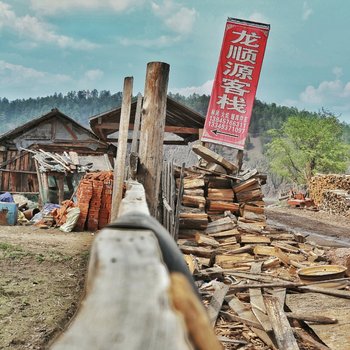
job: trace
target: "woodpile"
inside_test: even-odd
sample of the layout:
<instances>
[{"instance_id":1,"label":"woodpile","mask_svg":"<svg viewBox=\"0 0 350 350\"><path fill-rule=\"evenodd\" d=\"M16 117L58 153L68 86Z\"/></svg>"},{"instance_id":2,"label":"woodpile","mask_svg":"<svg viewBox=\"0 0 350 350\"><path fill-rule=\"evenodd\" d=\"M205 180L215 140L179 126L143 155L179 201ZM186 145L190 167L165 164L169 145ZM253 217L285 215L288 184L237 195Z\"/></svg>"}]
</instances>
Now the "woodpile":
<instances>
[{"instance_id":1,"label":"woodpile","mask_svg":"<svg viewBox=\"0 0 350 350\"><path fill-rule=\"evenodd\" d=\"M350 216L350 192L343 190L327 190L322 193L322 201L319 207L320 209L333 214L341 215L346 216Z\"/></svg>"},{"instance_id":2,"label":"woodpile","mask_svg":"<svg viewBox=\"0 0 350 350\"><path fill-rule=\"evenodd\" d=\"M178 194L181 193L178 197L179 204L179 230L178 237L183 238L208 233L208 230L216 230L216 225L221 225L221 222L226 222L225 227L230 227L231 224L227 225L227 220L239 220L240 223L245 225L255 232L256 227L260 228L264 226L266 221L264 214L264 206L262 188L265 178L255 170L248 170L238 175L233 175L232 172L237 170L236 166L218 155L217 163L226 169L223 173L212 171L207 168L196 167L188 169L175 168L176 183ZM196 146L195 151L210 160L212 164L215 160L215 153L202 146ZM230 217L226 217L229 212ZM209 153L210 157L206 154Z\"/></svg>"},{"instance_id":3,"label":"woodpile","mask_svg":"<svg viewBox=\"0 0 350 350\"><path fill-rule=\"evenodd\" d=\"M179 218L180 226L178 244L198 287L209 315L210 321L225 349L310 349L332 349L335 343L350 347L348 335L348 315L346 310L350 307L350 293L348 285L348 280L345 276L345 267L340 276L327 275L317 276L321 281L307 278L300 273L305 268L320 268L326 270L327 266L331 266L326 254L328 249L305 241L305 237L300 234L287 232L267 226L261 189L264 179L256 170L233 174L225 162L220 158L221 165L226 164L224 173L200 167L176 171L178 193L182 193ZM314 303L318 299L322 300L321 306ZM335 305L336 312L326 306ZM327 333L323 325L327 323ZM210 159L215 162L215 156Z\"/></svg>"},{"instance_id":4,"label":"woodpile","mask_svg":"<svg viewBox=\"0 0 350 350\"><path fill-rule=\"evenodd\" d=\"M311 178L308 187L310 196L314 201L315 205L321 205L323 198L323 192L329 190L339 190L350 191L350 175L326 174L320 174Z\"/></svg>"}]
</instances>

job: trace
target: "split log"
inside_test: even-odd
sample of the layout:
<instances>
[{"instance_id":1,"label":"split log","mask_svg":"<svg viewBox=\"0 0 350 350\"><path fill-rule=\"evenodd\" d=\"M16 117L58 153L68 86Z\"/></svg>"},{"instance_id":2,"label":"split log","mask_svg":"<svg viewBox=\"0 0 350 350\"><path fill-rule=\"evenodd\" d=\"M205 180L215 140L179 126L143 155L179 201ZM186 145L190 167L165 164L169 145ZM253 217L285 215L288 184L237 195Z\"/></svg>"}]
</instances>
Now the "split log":
<instances>
[{"instance_id":1,"label":"split log","mask_svg":"<svg viewBox=\"0 0 350 350\"><path fill-rule=\"evenodd\" d=\"M241 182L233 186L233 190L236 194L242 191L244 191L250 188L250 187L255 188L258 184L259 186L259 181L255 178L253 178L246 181Z\"/></svg>"},{"instance_id":2,"label":"split log","mask_svg":"<svg viewBox=\"0 0 350 350\"><path fill-rule=\"evenodd\" d=\"M207 235L205 235L197 233L195 236L195 240L199 246L209 246L215 248L219 247L219 242L215 239Z\"/></svg>"},{"instance_id":3,"label":"split log","mask_svg":"<svg viewBox=\"0 0 350 350\"><path fill-rule=\"evenodd\" d=\"M208 258L210 259L214 254L214 250L212 249L207 248L203 247L197 247L185 245L179 245L180 250L185 254L191 254L200 257Z\"/></svg>"},{"instance_id":4,"label":"split log","mask_svg":"<svg viewBox=\"0 0 350 350\"><path fill-rule=\"evenodd\" d=\"M196 144L192 146L192 151L204 159L209 162L213 162L223 167L227 170L229 174L234 172L238 170L238 167L234 164L230 162L220 155L201 145L197 144Z\"/></svg>"},{"instance_id":5,"label":"split log","mask_svg":"<svg viewBox=\"0 0 350 350\"><path fill-rule=\"evenodd\" d=\"M237 225L231 220L233 219L229 218L225 217L227 218L223 218L210 223L208 223L206 230L206 234L212 234L216 233L233 229Z\"/></svg>"},{"instance_id":6,"label":"split log","mask_svg":"<svg viewBox=\"0 0 350 350\"><path fill-rule=\"evenodd\" d=\"M235 213L239 211L239 203L236 203L228 201L210 200L209 199L207 204L208 208L208 211L212 211L223 212L227 210L230 210L231 212L235 212Z\"/></svg>"}]
</instances>

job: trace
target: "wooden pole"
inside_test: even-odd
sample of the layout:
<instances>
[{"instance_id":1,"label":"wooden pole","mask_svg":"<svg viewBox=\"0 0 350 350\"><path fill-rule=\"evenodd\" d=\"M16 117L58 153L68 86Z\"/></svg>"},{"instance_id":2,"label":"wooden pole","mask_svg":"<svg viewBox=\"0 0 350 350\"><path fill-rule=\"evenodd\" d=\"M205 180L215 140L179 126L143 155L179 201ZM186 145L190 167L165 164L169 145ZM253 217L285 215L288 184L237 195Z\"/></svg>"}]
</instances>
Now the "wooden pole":
<instances>
[{"instance_id":1,"label":"wooden pole","mask_svg":"<svg viewBox=\"0 0 350 350\"><path fill-rule=\"evenodd\" d=\"M139 133L141 118L141 112L142 100L142 96L140 92L137 97L137 103L135 115L133 133L132 138L131 149L131 153L138 153L138 143L139 137L140 131Z\"/></svg>"},{"instance_id":2,"label":"wooden pole","mask_svg":"<svg viewBox=\"0 0 350 350\"><path fill-rule=\"evenodd\" d=\"M115 221L118 215L119 207L120 203L122 199L124 179L127 147L128 132L130 116L132 94L133 82L133 77L126 77L124 80L123 94L121 110L119 130L118 141L118 145L117 156L115 161L114 170L113 193L112 197L111 222Z\"/></svg>"},{"instance_id":3,"label":"wooden pole","mask_svg":"<svg viewBox=\"0 0 350 350\"><path fill-rule=\"evenodd\" d=\"M161 175L161 171L163 164L163 147L164 133L166 114L167 90L170 65L160 62L149 62L147 67L144 98L142 112L141 130L139 152L141 169L139 179L145 188L147 202L152 216L158 217L160 183Z\"/></svg>"}]
</instances>

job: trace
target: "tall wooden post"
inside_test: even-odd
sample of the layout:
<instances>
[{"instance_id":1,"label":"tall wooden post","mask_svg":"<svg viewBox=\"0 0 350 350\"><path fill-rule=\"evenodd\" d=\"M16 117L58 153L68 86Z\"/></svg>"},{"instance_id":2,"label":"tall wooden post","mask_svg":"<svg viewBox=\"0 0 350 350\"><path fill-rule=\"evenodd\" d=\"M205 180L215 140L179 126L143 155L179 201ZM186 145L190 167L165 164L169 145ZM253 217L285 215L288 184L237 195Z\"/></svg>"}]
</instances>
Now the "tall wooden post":
<instances>
[{"instance_id":1,"label":"tall wooden post","mask_svg":"<svg viewBox=\"0 0 350 350\"><path fill-rule=\"evenodd\" d=\"M166 112L167 90L170 65L160 62L150 62L147 66L142 116L139 151L140 167L141 173L139 178L145 188L147 202L152 216L157 217L158 213L161 172L163 164L163 146Z\"/></svg>"},{"instance_id":2,"label":"tall wooden post","mask_svg":"<svg viewBox=\"0 0 350 350\"><path fill-rule=\"evenodd\" d=\"M124 84L122 102L120 120L119 127L118 144L117 155L114 166L113 196L112 197L111 222L115 221L118 215L119 207L120 203L122 199L124 179L126 164L126 160L127 144L130 115L132 94L133 84L133 77L126 77L124 80Z\"/></svg>"}]
</instances>

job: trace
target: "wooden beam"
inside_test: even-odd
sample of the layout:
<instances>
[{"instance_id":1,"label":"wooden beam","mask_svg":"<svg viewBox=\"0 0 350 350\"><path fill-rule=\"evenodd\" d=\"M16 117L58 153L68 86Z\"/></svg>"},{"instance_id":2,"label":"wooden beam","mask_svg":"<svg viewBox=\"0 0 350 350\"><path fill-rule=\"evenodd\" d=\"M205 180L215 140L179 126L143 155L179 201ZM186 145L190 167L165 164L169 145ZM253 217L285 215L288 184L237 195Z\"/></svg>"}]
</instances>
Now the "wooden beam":
<instances>
[{"instance_id":1,"label":"wooden beam","mask_svg":"<svg viewBox=\"0 0 350 350\"><path fill-rule=\"evenodd\" d=\"M165 125L164 132L174 133L181 134L199 134L200 129L196 128L187 127L181 126L175 126ZM112 132L118 131L120 126L120 123L115 123L112 122L103 124L99 125L96 125L95 128L101 130L112 130ZM134 130L135 126L134 124L129 124L129 130Z\"/></svg>"},{"instance_id":2,"label":"wooden beam","mask_svg":"<svg viewBox=\"0 0 350 350\"><path fill-rule=\"evenodd\" d=\"M4 169L0 169L0 172L18 173L29 174L36 174L36 172L34 171L20 170Z\"/></svg>"},{"instance_id":3,"label":"wooden beam","mask_svg":"<svg viewBox=\"0 0 350 350\"><path fill-rule=\"evenodd\" d=\"M112 194L111 222L115 221L118 215L119 207L120 203L122 199L123 189L126 161L127 141L128 137L128 129L130 117L131 104L133 83L133 77L125 77L124 82L123 95L120 121L121 119L121 126L119 130L118 146L117 155L114 167L113 196Z\"/></svg>"},{"instance_id":4,"label":"wooden beam","mask_svg":"<svg viewBox=\"0 0 350 350\"><path fill-rule=\"evenodd\" d=\"M152 216L158 217L160 182L163 163L163 144L166 113L167 91L170 65L160 62L150 62L147 66L143 107L142 112L142 117L140 143L139 152L141 169L140 178L145 188L147 202Z\"/></svg>"},{"instance_id":5,"label":"wooden beam","mask_svg":"<svg viewBox=\"0 0 350 350\"><path fill-rule=\"evenodd\" d=\"M163 140L163 144L166 145L186 145L189 143L183 140ZM115 143L118 142L118 138L107 138L106 141L107 142ZM127 142L130 143L132 142L132 139L128 139Z\"/></svg>"}]
</instances>

